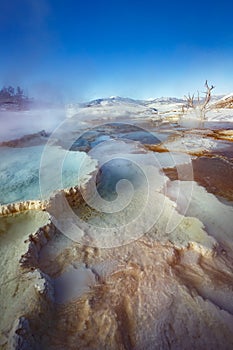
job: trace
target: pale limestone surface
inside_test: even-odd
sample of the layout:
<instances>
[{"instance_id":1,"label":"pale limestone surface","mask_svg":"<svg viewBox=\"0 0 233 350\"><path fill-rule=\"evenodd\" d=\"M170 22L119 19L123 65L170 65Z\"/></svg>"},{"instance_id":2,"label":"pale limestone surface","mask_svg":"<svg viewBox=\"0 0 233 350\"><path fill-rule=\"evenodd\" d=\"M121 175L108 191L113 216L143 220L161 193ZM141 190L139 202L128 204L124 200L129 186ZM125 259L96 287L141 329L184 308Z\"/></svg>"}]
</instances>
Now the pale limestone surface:
<instances>
[{"instance_id":1,"label":"pale limestone surface","mask_svg":"<svg viewBox=\"0 0 233 350\"><path fill-rule=\"evenodd\" d=\"M32 215L35 225L43 226L29 240L26 244L16 240L17 248L15 258L11 258L11 269L18 268L17 282L9 281L3 288L10 288L11 292L5 292L6 311L1 328L3 330L1 338L2 349L78 349L93 349L188 349L192 343L192 349L231 349L233 345L233 299L232 286L233 274L231 257L212 235L211 226L205 232L205 227L200 220L192 216L193 204L187 217L181 218L179 202L176 210L173 204L175 190L167 192L173 199L165 198L166 204L164 213L151 229L148 234L129 244L109 249L93 247L73 241L59 232L49 220L48 213L29 211L20 214L9 223L8 235L16 234L12 227L14 220L22 220L16 225L24 230L26 239L29 233L24 226L25 222L33 230L33 222L29 225L25 215ZM77 187L66 192L66 198L80 207L82 203ZM177 226L173 232L166 232L168 220L174 220ZM206 195L204 189L194 183L194 194L200 192L202 197ZM203 219L206 225L213 213L205 212ZM231 237L226 232L225 242L231 249ZM159 203L165 195L157 192L158 197L154 203ZM221 203L221 208L230 214L230 207ZM4 225L11 219L7 216L2 218ZM216 202L215 196L208 198L210 202Z\"/></svg>"}]
</instances>

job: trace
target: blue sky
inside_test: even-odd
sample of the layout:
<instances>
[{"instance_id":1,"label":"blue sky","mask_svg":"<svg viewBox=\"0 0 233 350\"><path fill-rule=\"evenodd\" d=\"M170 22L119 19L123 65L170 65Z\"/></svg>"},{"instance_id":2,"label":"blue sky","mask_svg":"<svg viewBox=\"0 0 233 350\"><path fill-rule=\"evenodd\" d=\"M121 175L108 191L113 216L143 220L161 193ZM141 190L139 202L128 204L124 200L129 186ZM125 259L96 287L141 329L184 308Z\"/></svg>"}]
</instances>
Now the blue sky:
<instances>
[{"instance_id":1,"label":"blue sky","mask_svg":"<svg viewBox=\"0 0 233 350\"><path fill-rule=\"evenodd\" d=\"M71 100L87 100L92 98L115 95L127 96L137 98L149 98L161 96L182 96L190 91L202 90L205 79L216 86L215 93L228 93L233 91L233 2L224 0L220 2L198 0L194 2L182 1L156 1L146 0L142 1L68 0L15 0L0 2L0 84L20 84L32 95L43 95L48 98Z\"/></svg>"}]
</instances>

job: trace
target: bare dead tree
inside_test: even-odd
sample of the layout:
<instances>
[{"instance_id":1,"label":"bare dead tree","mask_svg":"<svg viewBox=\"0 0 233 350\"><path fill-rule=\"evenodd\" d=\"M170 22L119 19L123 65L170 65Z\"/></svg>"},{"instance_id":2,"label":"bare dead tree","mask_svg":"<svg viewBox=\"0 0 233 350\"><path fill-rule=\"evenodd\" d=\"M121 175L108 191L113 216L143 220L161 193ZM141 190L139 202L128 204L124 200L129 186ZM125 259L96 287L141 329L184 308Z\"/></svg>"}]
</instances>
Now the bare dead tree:
<instances>
[{"instance_id":1,"label":"bare dead tree","mask_svg":"<svg viewBox=\"0 0 233 350\"><path fill-rule=\"evenodd\" d=\"M186 104L182 106L182 113L190 109L195 109L199 110L200 116L202 118L204 118L208 105L211 99L211 91L215 88L213 85L209 86L208 83L207 79L205 83L206 91L203 93L206 95L204 99L204 100L200 98L199 90L197 93L197 98L195 101L195 97L194 93L192 96L189 92L188 96L184 96L185 100L186 100Z\"/></svg>"}]
</instances>

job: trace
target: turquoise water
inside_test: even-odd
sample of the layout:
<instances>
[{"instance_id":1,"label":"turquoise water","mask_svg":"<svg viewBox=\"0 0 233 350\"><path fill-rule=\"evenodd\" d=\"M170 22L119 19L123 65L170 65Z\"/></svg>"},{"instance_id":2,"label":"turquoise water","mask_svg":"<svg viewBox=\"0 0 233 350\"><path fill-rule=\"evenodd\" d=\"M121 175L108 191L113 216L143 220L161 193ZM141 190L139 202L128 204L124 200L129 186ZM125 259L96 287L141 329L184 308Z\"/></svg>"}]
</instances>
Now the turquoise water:
<instances>
[{"instance_id":1,"label":"turquoise water","mask_svg":"<svg viewBox=\"0 0 233 350\"><path fill-rule=\"evenodd\" d=\"M81 152L69 152L64 150L57 146L50 147L48 157L43 160L45 161L41 164L42 156L46 150L43 145L31 147L20 148L0 147L0 204L4 204L21 201L29 200L44 199L47 198L56 190L77 185L79 180L82 181L82 175L80 178L79 170L80 166L85 158L87 158L85 153ZM44 169L44 173L46 173L46 178L44 182L40 180L40 169ZM88 174L91 166L90 162L86 165L85 163L85 170ZM59 164L61 158L63 161L60 169ZM41 186L42 184L42 189L43 199L41 194Z\"/></svg>"}]
</instances>

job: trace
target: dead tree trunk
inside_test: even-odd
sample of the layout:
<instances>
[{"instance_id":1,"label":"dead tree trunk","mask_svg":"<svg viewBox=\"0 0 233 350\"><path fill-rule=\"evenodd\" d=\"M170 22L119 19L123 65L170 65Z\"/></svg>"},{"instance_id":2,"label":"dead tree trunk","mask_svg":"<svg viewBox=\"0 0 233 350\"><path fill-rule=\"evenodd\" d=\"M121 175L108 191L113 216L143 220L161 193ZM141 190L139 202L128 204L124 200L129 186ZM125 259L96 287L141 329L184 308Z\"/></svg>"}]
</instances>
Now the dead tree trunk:
<instances>
[{"instance_id":1,"label":"dead tree trunk","mask_svg":"<svg viewBox=\"0 0 233 350\"><path fill-rule=\"evenodd\" d=\"M201 107L201 109L202 111L206 109L207 106L210 101L211 97L211 92L214 88L214 87L212 84L210 88L206 79L205 86L207 90L205 93L206 95L204 102Z\"/></svg>"}]
</instances>

